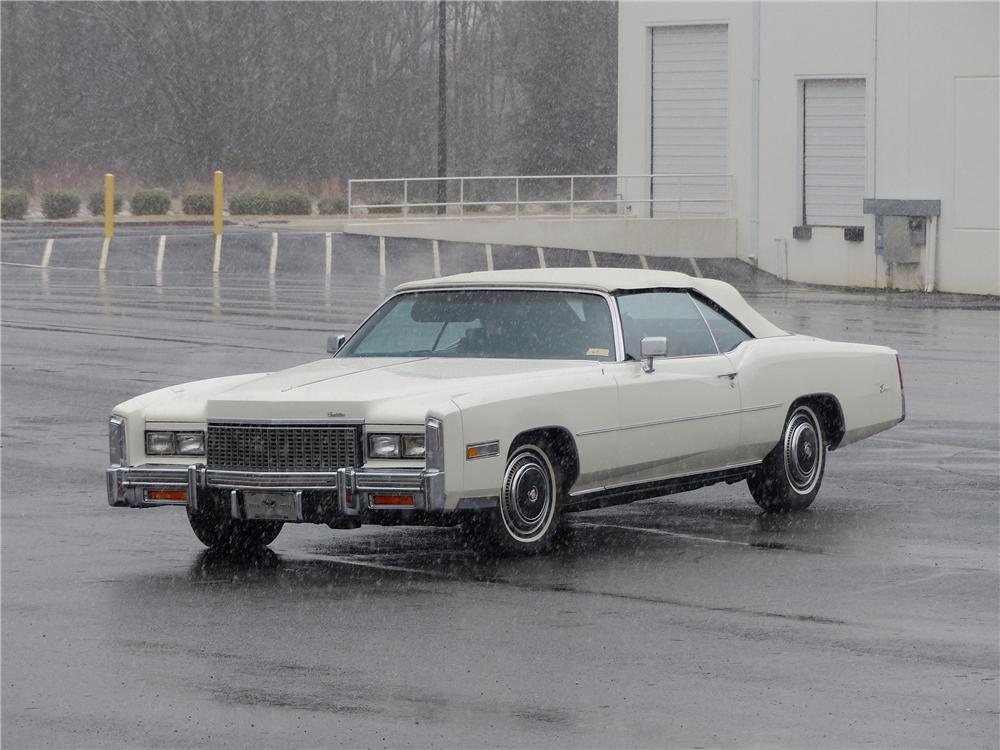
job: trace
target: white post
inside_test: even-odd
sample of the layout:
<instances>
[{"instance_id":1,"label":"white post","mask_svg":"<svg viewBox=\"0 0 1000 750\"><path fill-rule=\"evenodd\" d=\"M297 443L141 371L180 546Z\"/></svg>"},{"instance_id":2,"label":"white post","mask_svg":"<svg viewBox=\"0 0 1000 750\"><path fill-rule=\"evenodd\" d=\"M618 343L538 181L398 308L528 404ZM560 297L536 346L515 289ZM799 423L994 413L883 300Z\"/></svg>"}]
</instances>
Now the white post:
<instances>
[{"instance_id":1,"label":"white post","mask_svg":"<svg viewBox=\"0 0 1000 750\"><path fill-rule=\"evenodd\" d=\"M162 272L164 264L166 240L168 236L164 235L159 235L155 269L158 274Z\"/></svg>"},{"instance_id":2,"label":"white post","mask_svg":"<svg viewBox=\"0 0 1000 750\"><path fill-rule=\"evenodd\" d=\"M325 232L325 273L326 277L330 277L332 270L332 232Z\"/></svg>"},{"instance_id":3,"label":"white post","mask_svg":"<svg viewBox=\"0 0 1000 750\"><path fill-rule=\"evenodd\" d=\"M222 235L218 233L215 237L215 244L213 262L213 268L212 270L213 274L219 274L221 265L221 245Z\"/></svg>"},{"instance_id":4,"label":"white post","mask_svg":"<svg viewBox=\"0 0 1000 750\"><path fill-rule=\"evenodd\" d=\"M276 272L279 248L278 239L278 232L272 232L272 243L270 252L269 269L269 275L273 276Z\"/></svg>"},{"instance_id":5,"label":"white post","mask_svg":"<svg viewBox=\"0 0 1000 750\"><path fill-rule=\"evenodd\" d=\"M101 254L99 262L99 270L106 270L108 261L110 238L106 236L103 240Z\"/></svg>"}]
</instances>

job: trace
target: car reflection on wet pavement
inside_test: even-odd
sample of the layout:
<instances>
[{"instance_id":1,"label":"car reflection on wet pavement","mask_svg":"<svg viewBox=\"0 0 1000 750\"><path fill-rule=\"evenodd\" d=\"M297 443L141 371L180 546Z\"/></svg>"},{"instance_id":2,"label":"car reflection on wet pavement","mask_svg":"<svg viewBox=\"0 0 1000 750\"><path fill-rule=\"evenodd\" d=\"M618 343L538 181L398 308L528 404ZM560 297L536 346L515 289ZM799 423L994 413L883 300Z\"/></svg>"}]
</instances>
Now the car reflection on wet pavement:
<instances>
[{"instance_id":1,"label":"car reflection on wet pavement","mask_svg":"<svg viewBox=\"0 0 1000 750\"><path fill-rule=\"evenodd\" d=\"M806 513L770 515L759 511L742 482L572 516L556 552L542 557L503 558L472 544L459 528L287 526L271 548L241 559L203 550L179 510L111 511L104 498L107 411L122 398L162 385L242 371L271 370L322 357L327 334L350 331L386 292L377 276L266 280L3 267L3 745L12 747L143 746L379 747L384 746L635 747L688 746L993 746L997 745L998 571L998 320L995 300L790 288L766 278L741 288L756 308L780 326L822 337L885 344L900 351L907 394L908 420L890 432L832 453L820 498Z\"/></svg>"}]
</instances>

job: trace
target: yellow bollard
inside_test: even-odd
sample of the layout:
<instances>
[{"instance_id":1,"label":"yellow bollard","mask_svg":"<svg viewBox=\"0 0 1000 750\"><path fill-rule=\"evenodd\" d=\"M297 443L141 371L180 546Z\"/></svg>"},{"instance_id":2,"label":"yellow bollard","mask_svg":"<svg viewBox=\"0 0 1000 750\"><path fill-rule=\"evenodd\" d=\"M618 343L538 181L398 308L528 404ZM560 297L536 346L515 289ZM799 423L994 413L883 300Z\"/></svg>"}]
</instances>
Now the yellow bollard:
<instances>
[{"instance_id":1,"label":"yellow bollard","mask_svg":"<svg viewBox=\"0 0 1000 750\"><path fill-rule=\"evenodd\" d=\"M223 233L223 206L224 200L223 177L223 172L217 169L214 173L214 232L217 237Z\"/></svg>"},{"instance_id":2,"label":"yellow bollard","mask_svg":"<svg viewBox=\"0 0 1000 750\"><path fill-rule=\"evenodd\" d=\"M114 231L114 215L115 211L114 202L115 195L114 186L114 175L108 172L104 177L104 237L109 240L113 237Z\"/></svg>"}]
</instances>

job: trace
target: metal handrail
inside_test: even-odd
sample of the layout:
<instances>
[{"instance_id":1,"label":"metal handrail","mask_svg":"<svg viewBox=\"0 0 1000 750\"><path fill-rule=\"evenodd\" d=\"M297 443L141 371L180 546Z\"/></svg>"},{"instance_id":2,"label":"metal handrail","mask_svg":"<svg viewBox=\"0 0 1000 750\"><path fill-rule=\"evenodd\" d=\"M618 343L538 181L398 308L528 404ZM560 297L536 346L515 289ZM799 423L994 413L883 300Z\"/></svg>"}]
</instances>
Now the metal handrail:
<instances>
[{"instance_id":1,"label":"metal handrail","mask_svg":"<svg viewBox=\"0 0 1000 750\"><path fill-rule=\"evenodd\" d=\"M658 206L673 206L673 216L679 217L688 213L700 216L731 216L732 175L728 173L647 173L643 174L513 175L488 175L466 176L353 179L348 181L348 216L353 218L355 210L389 210L408 215L411 209L437 209L446 211L457 206L459 216L465 217L467 208L490 206L505 207L513 206L513 219L522 216L521 206L544 205L552 207L566 207L570 219L578 216L577 208L602 204L615 206L615 215L631 215L633 205L648 206L650 216L655 215ZM465 182L513 181L514 200L466 200ZM410 183L440 183L458 182L459 199L440 201L410 201ZM382 185L402 184L402 202L354 203L357 188L366 185ZM522 198L521 182L554 181L569 181L567 198ZM614 198L578 198L576 194L578 180L617 180L616 192ZM723 191L719 197L693 197L687 194L693 189L706 187L704 183L692 184L696 180L718 181L709 188ZM643 197L652 194L656 180L673 182L674 194L669 197ZM644 190L633 197L627 188L629 180L643 180ZM685 212L683 208L693 206L718 206L718 211Z\"/></svg>"}]
</instances>

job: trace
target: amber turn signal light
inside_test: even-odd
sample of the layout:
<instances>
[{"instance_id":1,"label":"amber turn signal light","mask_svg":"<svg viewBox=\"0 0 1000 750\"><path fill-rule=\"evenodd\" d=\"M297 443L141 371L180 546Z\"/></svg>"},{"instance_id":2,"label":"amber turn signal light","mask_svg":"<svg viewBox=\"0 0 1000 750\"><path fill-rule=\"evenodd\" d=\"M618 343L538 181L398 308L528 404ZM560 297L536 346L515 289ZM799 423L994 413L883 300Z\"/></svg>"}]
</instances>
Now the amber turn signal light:
<instances>
[{"instance_id":1,"label":"amber turn signal light","mask_svg":"<svg viewBox=\"0 0 1000 750\"><path fill-rule=\"evenodd\" d=\"M186 490L148 490L146 494L147 500L154 500L174 502L187 502L188 496Z\"/></svg>"},{"instance_id":2,"label":"amber turn signal light","mask_svg":"<svg viewBox=\"0 0 1000 750\"><path fill-rule=\"evenodd\" d=\"M373 505L378 506L413 507L414 503L414 499L412 495L375 495L373 498Z\"/></svg>"}]
</instances>

